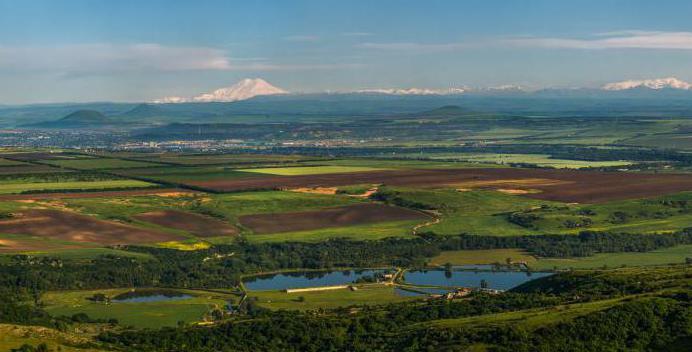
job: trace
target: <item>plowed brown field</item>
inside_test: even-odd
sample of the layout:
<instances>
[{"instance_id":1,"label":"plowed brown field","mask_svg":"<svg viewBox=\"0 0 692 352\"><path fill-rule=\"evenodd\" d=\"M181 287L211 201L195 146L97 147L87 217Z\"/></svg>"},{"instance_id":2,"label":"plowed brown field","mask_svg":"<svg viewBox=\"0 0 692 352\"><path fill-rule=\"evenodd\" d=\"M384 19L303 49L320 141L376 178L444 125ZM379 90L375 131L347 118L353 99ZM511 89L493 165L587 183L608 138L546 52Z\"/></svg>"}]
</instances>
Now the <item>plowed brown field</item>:
<instances>
[{"instance_id":1,"label":"plowed brown field","mask_svg":"<svg viewBox=\"0 0 692 352\"><path fill-rule=\"evenodd\" d=\"M97 191L91 192L87 191L81 192L40 193L20 194L8 194L0 195L0 201L5 200L36 200L59 199L92 198L124 197L133 196L138 196L161 195L159 196L194 194L199 192L190 190L186 190L174 188L152 188L148 189L123 190L119 191Z\"/></svg>"},{"instance_id":2,"label":"plowed brown field","mask_svg":"<svg viewBox=\"0 0 692 352\"><path fill-rule=\"evenodd\" d=\"M475 169L393 170L385 171L296 176L283 176L205 181L190 181L189 184L221 191L232 191L266 189L281 189L305 187L329 187L367 183L397 186L474 188L506 188L509 183L513 189L535 189L541 192L527 195L534 198L566 202L595 203L613 200L649 197L684 191L692 191L692 176L681 174L655 174L536 169L500 168L479 168ZM545 182L534 182L538 178ZM507 182L496 182L502 180L512 180ZM523 186L521 179L527 180Z\"/></svg>"},{"instance_id":3,"label":"plowed brown field","mask_svg":"<svg viewBox=\"0 0 692 352\"><path fill-rule=\"evenodd\" d=\"M207 237L233 235L238 234L238 229L231 225L220 220L206 216L179 211L167 210L165 211L158 211L145 213L134 216L136 219L156 224L162 226L186 231L200 237Z\"/></svg>"},{"instance_id":4,"label":"plowed brown field","mask_svg":"<svg viewBox=\"0 0 692 352\"><path fill-rule=\"evenodd\" d=\"M240 223L259 234L309 230L332 227L336 227L388 221L415 220L425 220L429 217L419 212L402 208L379 204L358 204L349 206L323 209L313 211L267 214L247 215L239 217Z\"/></svg>"},{"instance_id":5,"label":"plowed brown field","mask_svg":"<svg viewBox=\"0 0 692 352\"><path fill-rule=\"evenodd\" d=\"M10 219L0 221L0 233L37 236L51 239L75 242L85 242L106 245L152 243L184 239L184 237L135 227L115 222L101 220L90 216L57 210L39 209L33 209L20 212Z\"/></svg>"}]
</instances>

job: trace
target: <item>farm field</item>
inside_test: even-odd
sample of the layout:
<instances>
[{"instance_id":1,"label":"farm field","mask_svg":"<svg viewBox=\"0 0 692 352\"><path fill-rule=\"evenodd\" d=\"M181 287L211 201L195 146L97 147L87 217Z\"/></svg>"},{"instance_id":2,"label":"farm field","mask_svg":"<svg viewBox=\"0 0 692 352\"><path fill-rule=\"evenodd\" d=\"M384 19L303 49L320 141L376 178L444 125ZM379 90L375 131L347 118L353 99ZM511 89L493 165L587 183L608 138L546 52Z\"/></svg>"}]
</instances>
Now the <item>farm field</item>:
<instances>
[{"instance_id":1,"label":"farm field","mask_svg":"<svg viewBox=\"0 0 692 352\"><path fill-rule=\"evenodd\" d=\"M119 190L118 189L102 191L76 192L64 191L66 192L50 192L48 193L34 192L23 194L0 194L0 201L21 201L44 200L69 199L90 198L106 198L152 196L168 197L186 195L193 195L198 192L194 191L174 188L163 188L152 187L148 188Z\"/></svg>"},{"instance_id":2,"label":"farm field","mask_svg":"<svg viewBox=\"0 0 692 352\"><path fill-rule=\"evenodd\" d=\"M250 215L240 217L240 223L251 229L254 233L261 234L297 231L313 230L322 228L392 221L417 220L423 221L429 217L421 213L402 208L376 204L359 204L350 206L335 208L326 208L313 211Z\"/></svg>"},{"instance_id":3,"label":"farm field","mask_svg":"<svg viewBox=\"0 0 692 352\"><path fill-rule=\"evenodd\" d=\"M4 166L0 166L0 175L5 177L9 176L26 175L37 175L49 173L51 174L68 173L72 172L72 170L62 169L50 166L45 165L27 164L16 164L18 165Z\"/></svg>"},{"instance_id":4,"label":"farm field","mask_svg":"<svg viewBox=\"0 0 692 352\"><path fill-rule=\"evenodd\" d=\"M542 258L533 263L530 263L530 267L535 270L572 269L584 269L608 267L609 268L614 268L622 266L648 266L679 263L684 263L687 258L692 258L692 245L681 245L677 246L648 252L606 253L600 253L590 257L577 258L571 259L556 259Z\"/></svg>"},{"instance_id":5,"label":"farm field","mask_svg":"<svg viewBox=\"0 0 692 352\"><path fill-rule=\"evenodd\" d=\"M0 233L23 235L28 235L53 240L67 241L95 245L110 245L134 243L151 243L169 241L181 239L181 236L145 229L110 221L104 221L96 218L67 211L40 209L31 209L22 211L8 219L0 220Z\"/></svg>"},{"instance_id":6,"label":"farm field","mask_svg":"<svg viewBox=\"0 0 692 352\"><path fill-rule=\"evenodd\" d=\"M286 176L315 175L341 173L362 172L379 171L386 170L381 168L366 167L360 166L307 166L301 167L298 166L294 167L272 168L262 168L240 169L236 171Z\"/></svg>"},{"instance_id":7,"label":"farm field","mask_svg":"<svg viewBox=\"0 0 692 352\"><path fill-rule=\"evenodd\" d=\"M26 163L18 161L1 158L0 159L0 168L2 168L10 166L24 166L31 165Z\"/></svg>"},{"instance_id":8,"label":"farm field","mask_svg":"<svg viewBox=\"0 0 692 352\"><path fill-rule=\"evenodd\" d=\"M165 211L157 211L138 214L134 216L135 219L174 229L182 230L200 237L209 237L234 235L238 234L238 229L220 220L206 216L185 212L170 210Z\"/></svg>"},{"instance_id":9,"label":"farm field","mask_svg":"<svg viewBox=\"0 0 692 352\"><path fill-rule=\"evenodd\" d=\"M154 302L113 302L109 304L88 300L96 294L103 294L109 297L115 297L129 291L128 289L109 289L103 290L48 292L43 295L42 299L46 305L45 310L56 316L64 315L70 316L81 313L87 314L90 318L103 319L116 319L125 326L133 326L139 328L158 328L167 326L174 327L180 321L187 323L199 322L203 320L204 315L214 308L222 309L227 304L227 300L236 297L231 295L214 292L189 290L175 290L181 293L190 295L193 297L185 299Z\"/></svg>"},{"instance_id":10,"label":"farm field","mask_svg":"<svg viewBox=\"0 0 692 352\"><path fill-rule=\"evenodd\" d=\"M131 176L176 183L188 183L193 184L197 181L226 180L227 179L231 180L249 178L259 178L267 175L256 173L242 172L223 166L160 166L162 167L121 169L113 171L125 177Z\"/></svg>"},{"instance_id":11,"label":"farm field","mask_svg":"<svg viewBox=\"0 0 692 352\"><path fill-rule=\"evenodd\" d=\"M446 160L453 159L457 159L463 161L477 163L488 163L504 165L507 164L530 164L542 167L548 167L562 169L576 169L621 166L631 165L633 163L626 161L591 161L573 160L553 158L547 154L508 154L486 153L459 153L455 154L435 154L429 157L432 159L442 159Z\"/></svg>"},{"instance_id":12,"label":"farm field","mask_svg":"<svg viewBox=\"0 0 692 352\"><path fill-rule=\"evenodd\" d=\"M417 225L420 224L420 220L408 221L382 222L371 224L357 225L353 225L345 227L331 227L319 229L293 232L285 232L266 234L251 234L246 237L250 242L256 243L279 242L290 242L294 241L305 242L317 242L337 238L344 238L352 240L379 240L392 237L403 238L416 238L412 233L412 229Z\"/></svg>"},{"instance_id":13,"label":"farm field","mask_svg":"<svg viewBox=\"0 0 692 352\"><path fill-rule=\"evenodd\" d=\"M0 194L15 194L25 192L64 190L84 191L89 190L119 189L126 188L146 188L155 186L154 184L142 181L134 180L105 180L101 181L72 181L50 182L9 183L0 184Z\"/></svg>"},{"instance_id":14,"label":"farm field","mask_svg":"<svg viewBox=\"0 0 692 352\"><path fill-rule=\"evenodd\" d=\"M529 197L545 200L568 202L595 203L620 199L642 198L692 189L692 178L685 175L673 174L655 174L607 172L587 172L556 170L501 168L469 168L467 169L426 169L382 171L293 176L271 176L260 178L237 178L187 182L188 184L227 192L258 189L280 189L306 187L330 187L357 184L385 184L393 186L402 186L432 188L437 187L491 187L495 185L501 188L507 183L514 188L530 191L535 189L539 192L530 192ZM533 181L538 179L545 182L537 183ZM522 184L522 180L528 180L526 184Z\"/></svg>"},{"instance_id":15,"label":"farm field","mask_svg":"<svg viewBox=\"0 0 692 352\"><path fill-rule=\"evenodd\" d=\"M71 168L83 170L117 169L124 168L129 168L153 166L160 166L155 164L137 161L105 158L82 158L84 159L64 160L58 160L52 159L43 161L46 163L60 167Z\"/></svg>"},{"instance_id":16,"label":"farm field","mask_svg":"<svg viewBox=\"0 0 692 352\"><path fill-rule=\"evenodd\" d=\"M383 199L387 202L404 206L408 205L419 209L430 209L437 213L438 220L418 229L419 232L431 232L442 235L454 235L462 233L499 236L525 235L534 233L528 229L507 221L507 213L544 206L552 203L493 191L480 190L466 191L458 191L454 189L419 189L407 187L382 187L376 196Z\"/></svg>"},{"instance_id":17,"label":"farm field","mask_svg":"<svg viewBox=\"0 0 692 352\"><path fill-rule=\"evenodd\" d=\"M304 310L327 309L346 307L354 305L385 304L410 300L415 298L399 295L393 286L375 285L359 285L357 290L342 289L323 291L314 291L295 293L288 293L280 291L251 291L249 294L250 299L257 299L257 304L262 307L274 310L284 309L291 310Z\"/></svg>"},{"instance_id":18,"label":"farm field","mask_svg":"<svg viewBox=\"0 0 692 352\"><path fill-rule=\"evenodd\" d=\"M119 157L123 157L145 161L158 162L182 165L211 165L234 164L251 164L274 163L292 163L300 161L317 160L322 158L297 155L248 154L186 154L164 153L152 154L130 153L112 153L108 156Z\"/></svg>"},{"instance_id":19,"label":"farm field","mask_svg":"<svg viewBox=\"0 0 692 352\"><path fill-rule=\"evenodd\" d=\"M577 233L586 229L594 231L610 231L640 233L668 233L683 229L692 224L692 192L684 192L653 198L614 201L598 204L554 206L525 210L513 214L514 221L532 230L547 233Z\"/></svg>"}]
</instances>

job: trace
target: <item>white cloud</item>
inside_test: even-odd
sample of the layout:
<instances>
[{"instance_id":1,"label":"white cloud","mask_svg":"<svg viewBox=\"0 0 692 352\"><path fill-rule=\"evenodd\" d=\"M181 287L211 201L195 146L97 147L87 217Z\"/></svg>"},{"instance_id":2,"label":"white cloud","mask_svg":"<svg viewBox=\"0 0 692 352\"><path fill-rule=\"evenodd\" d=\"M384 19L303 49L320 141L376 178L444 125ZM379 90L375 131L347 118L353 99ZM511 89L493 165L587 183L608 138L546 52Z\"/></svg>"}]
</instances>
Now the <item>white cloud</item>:
<instances>
[{"instance_id":1,"label":"white cloud","mask_svg":"<svg viewBox=\"0 0 692 352\"><path fill-rule=\"evenodd\" d=\"M359 67L361 65L344 63L296 64L273 63L265 58L232 58L224 50L207 47L176 47L157 44L130 44L126 45L106 44L73 44L75 45L31 47L14 47L0 46L0 71L17 73L24 72L34 72L58 73L66 77L80 77L84 76L128 72L205 71L241 71L312 70L347 69Z\"/></svg>"},{"instance_id":2,"label":"white cloud","mask_svg":"<svg viewBox=\"0 0 692 352\"><path fill-rule=\"evenodd\" d=\"M589 49L593 50L602 49L647 49L692 50L692 32L670 32L628 30L603 33L598 33L595 38L580 39L566 38L534 37L507 39L506 43L513 45L527 47L552 48L577 49Z\"/></svg>"},{"instance_id":3,"label":"white cloud","mask_svg":"<svg viewBox=\"0 0 692 352\"><path fill-rule=\"evenodd\" d=\"M441 43L400 42L380 43L371 42L358 44L357 47L380 50L421 52L422 53L433 52L454 51L472 48L513 46L518 47L596 50L609 49L639 49L662 50L692 50L692 32L674 32L631 30L622 30L594 34L585 38L535 37L519 37L489 38L484 40Z\"/></svg>"},{"instance_id":4,"label":"white cloud","mask_svg":"<svg viewBox=\"0 0 692 352\"><path fill-rule=\"evenodd\" d=\"M204 47L172 47L155 44L135 44L125 45L103 44L73 44L75 45L31 47L0 47L0 69L39 71L43 70L71 72L81 72L150 70L163 71L198 70L227 70L232 68L230 60L223 50Z\"/></svg>"}]
</instances>

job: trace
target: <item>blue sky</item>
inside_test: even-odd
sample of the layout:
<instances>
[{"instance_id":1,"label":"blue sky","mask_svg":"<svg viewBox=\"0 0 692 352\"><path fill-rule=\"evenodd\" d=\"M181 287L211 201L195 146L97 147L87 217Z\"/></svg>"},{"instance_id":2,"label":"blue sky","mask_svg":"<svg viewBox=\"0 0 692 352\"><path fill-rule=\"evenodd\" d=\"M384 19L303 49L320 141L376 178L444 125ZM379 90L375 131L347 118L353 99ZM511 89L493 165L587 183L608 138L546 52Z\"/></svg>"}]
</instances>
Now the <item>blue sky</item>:
<instances>
[{"instance_id":1,"label":"blue sky","mask_svg":"<svg viewBox=\"0 0 692 352\"><path fill-rule=\"evenodd\" d=\"M289 91L346 90L379 87L428 87L520 85L537 88L548 87L597 86L610 81L674 76L692 82L692 1L584 0L521 0L331 1L284 0L266 1L70 1L0 0L0 103L76 101L143 101L170 95L189 96L229 85L245 77L261 77Z\"/></svg>"}]
</instances>

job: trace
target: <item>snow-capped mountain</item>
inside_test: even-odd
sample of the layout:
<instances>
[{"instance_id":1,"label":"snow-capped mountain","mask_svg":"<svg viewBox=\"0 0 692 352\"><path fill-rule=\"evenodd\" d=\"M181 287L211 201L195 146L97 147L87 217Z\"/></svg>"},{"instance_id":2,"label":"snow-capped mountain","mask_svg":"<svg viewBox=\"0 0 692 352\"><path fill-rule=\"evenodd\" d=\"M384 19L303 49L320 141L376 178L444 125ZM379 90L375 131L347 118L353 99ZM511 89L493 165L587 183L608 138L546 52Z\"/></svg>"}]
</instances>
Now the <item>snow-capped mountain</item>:
<instances>
[{"instance_id":1,"label":"snow-capped mountain","mask_svg":"<svg viewBox=\"0 0 692 352\"><path fill-rule=\"evenodd\" d=\"M603 86L602 89L612 91L618 91L639 88L645 88L658 90L661 89L675 89L688 90L692 89L692 84L673 77L665 78L642 80L629 80L618 82L610 83Z\"/></svg>"},{"instance_id":2,"label":"snow-capped mountain","mask_svg":"<svg viewBox=\"0 0 692 352\"><path fill-rule=\"evenodd\" d=\"M363 89L354 91L355 93L366 94L375 94L398 95L444 95L461 94L465 93L469 89L465 88L455 88L439 89L417 88L373 88L371 89Z\"/></svg>"},{"instance_id":3,"label":"snow-capped mountain","mask_svg":"<svg viewBox=\"0 0 692 352\"><path fill-rule=\"evenodd\" d=\"M178 103L184 103L189 101L189 99L187 98L176 96L168 96L170 97L166 97L154 100L153 103L161 104Z\"/></svg>"},{"instance_id":4,"label":"snow-capped mountain","mask_svg":"<svg viewBox=\"0 0 692 352\"><path fill-rule=\"evenodd\" d=\"M154 101L154 103L173 103L196 102L231 102L245 100L252 98L256 96L268 95L289 94L286 90L274 86L259 77L254 79L244 79L229 87L217 89L212 92L203 94L190 98L179 97L175 96L171 97L165 97Z\"/></svg>"}]
</instances>

